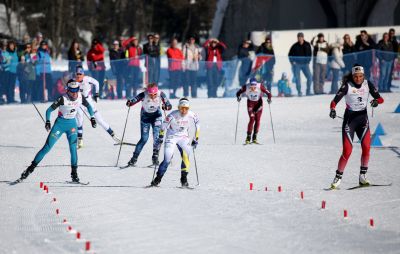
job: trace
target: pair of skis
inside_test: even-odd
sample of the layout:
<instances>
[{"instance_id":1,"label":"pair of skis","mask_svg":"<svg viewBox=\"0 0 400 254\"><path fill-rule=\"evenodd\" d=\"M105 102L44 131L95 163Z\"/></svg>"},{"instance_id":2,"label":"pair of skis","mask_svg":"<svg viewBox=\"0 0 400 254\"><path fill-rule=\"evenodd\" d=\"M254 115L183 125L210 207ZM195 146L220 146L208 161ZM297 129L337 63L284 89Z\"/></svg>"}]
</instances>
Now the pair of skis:
<instances>
[{"instance_id":1,"label":"pair of skis","mask_svg":"<svg viewBox=\"0 0 400 254\"><path fill-rule=\"evenodd\" d=\"M375 187L387 187L392 186L392 183L387 183L389 184L373 184L363 185L359 185L345 189L348 190L354 190L362 188ZM325 189L326 191L339 190L341 189L339 188L334 188L330 187L330 188Z\"/></svg>"}]
</instances>

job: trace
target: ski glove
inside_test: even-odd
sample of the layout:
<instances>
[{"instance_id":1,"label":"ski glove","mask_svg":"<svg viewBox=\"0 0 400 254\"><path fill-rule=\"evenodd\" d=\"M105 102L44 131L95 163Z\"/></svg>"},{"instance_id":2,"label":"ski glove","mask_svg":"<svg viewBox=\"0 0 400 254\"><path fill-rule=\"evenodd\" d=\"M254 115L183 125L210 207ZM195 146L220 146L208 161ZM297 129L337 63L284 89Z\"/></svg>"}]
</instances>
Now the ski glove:
<instances>
[{"instance_id":1,"label":"ski glove","mask_svg":"<svg viewBox=\"0 0 400 254\"><path fill-rule=\"evenodd\" d=\"M272 102L272 101L269 97L267 100L268 104L271 104Z\"/></svg>"},{"instance_id":2,"label":"ski glove","mask_svg":"<svg viewBox=\"0 0 400 254\"><path fill-rule=\"evenodd\" d=\"M49 120L47 120L45 124L45 128L47 132L48 130L48 133L51 129L51 124Z\"/></svg>"},{"instance_id":3,"label":"ski glove","mask_svg":"<svg viewBox=\"0 0 400 254\"><path fill-rule=\"evenodd\" d=\"M99 93L95 93L95 96L94 94L93 98L96 103L99 98Z\"/></svg>"},{"instance_id":4,"label":"ski glove","mask_svg":"<svg viewBox=\"0 0 400 254\"><path fill-rule=\"evenodd\" d=\"M237 101L240 102L241 100L241 96L237 96Z\"/></svg>"},{"instance_id":5,"label":"ski glove","mask_svg":"<svg viewBox=\"0 0 400 254\"><path fill-rule=\"evenodd\" d=\"M335 109L331 109L329 116L333 119L337 118L336 117L336 110Z\"/></svg>"},{"instance_id":6,"label":"ski glove","mask_svg":"<svg viewBox=\"0 0 400 254\"><path fill-rule=\"evenodd\" d=\"M162 110L165 110L163 111L167 110L168 111L172 109L172 106L171 105L163 104L162 105Z\"/></svg>"},{"instance_id":7,"label":"ski glove","mask_svg":"<svg viewBox=\"0 0 400 254\"><path fill-rule=\"evenodd\" d=\"M92 127L95 128L97 127L97 125L96 121L94 117L91 117L90 119Z\"/></svg>"},{"instance_id":8,"label":"ski glove","mask_svg":"<svg viewBox=\"0 0 400 254\"><path fill-rule=\"evenodd\" d=\"M132 101L128 99L126 103L126 106L129 107L133 105Z\"/></svg>"},{"instance_id":9,"label":"ski glove","mask_svg":"<svg viewBox=\"0 0 400 254\"><path fill-rule=\"evenodd\" d=\"M377 99L373 99L372 101L371 99L370 105L371 103L371 107L377 107L378 105L379 104Z\"/></svg>"},{"instance_id":10,"label":"ski glove","mask_svg":"<svg viewBox=\"0 0 400 254\"><path fill-rule=\"evenodd\" d=\"M194 149L196 149L198 144L198 138L194 139L193 138L191 145Z\"/></svg>"}]
</instances>

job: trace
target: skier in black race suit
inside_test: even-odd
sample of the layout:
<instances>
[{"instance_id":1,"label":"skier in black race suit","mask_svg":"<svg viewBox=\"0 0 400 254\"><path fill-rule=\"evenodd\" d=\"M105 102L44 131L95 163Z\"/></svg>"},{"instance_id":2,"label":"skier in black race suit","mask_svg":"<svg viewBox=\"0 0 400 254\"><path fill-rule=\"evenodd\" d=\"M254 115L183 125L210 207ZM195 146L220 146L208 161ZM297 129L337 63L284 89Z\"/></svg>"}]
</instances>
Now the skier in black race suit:
<instances>
[{"instance_id":1,"label":"skier in black race suit","mask_svg":"<svg viewBox=\"0 0 400 254\"><path fill-rule=\"evenodd\" d=\"M343 151L338 163L338 166L335 177L331 185L331 189L336 189L340 184L344 170L352 152L352 145L355 132L361 142L362 151L359 181L359 185L369 185L369 182L366 178L370 153L370 144L371 138L367 110L367 106L369 94L371 94L373 98L370 102L371 107L376 107L384 102L384 99L382 98L373 84L365 78L364 69L361 65L355 64L352 69L352 73L344 76L341 87L336 94L330 105L330 117L334 119L336 115L335 107L343 97L345 97L346 107L343 120L342 131Z\"/></svg>"}]
</instances>

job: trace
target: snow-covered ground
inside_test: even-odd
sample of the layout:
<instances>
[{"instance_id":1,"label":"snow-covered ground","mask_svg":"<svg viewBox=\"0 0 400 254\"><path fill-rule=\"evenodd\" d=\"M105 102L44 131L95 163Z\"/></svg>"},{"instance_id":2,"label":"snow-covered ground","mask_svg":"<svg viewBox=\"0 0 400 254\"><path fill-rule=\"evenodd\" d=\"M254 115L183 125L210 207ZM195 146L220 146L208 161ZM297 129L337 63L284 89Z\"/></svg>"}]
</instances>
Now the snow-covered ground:
<instances>
[{"instance_id":1,"label":"snow-covered ground","mask_svg":"<svg viewBox=\"0 0 400 254\"><path fill-rule=\"evenodd\" d=\"M68 185L63 182L70 177L68 144L62 137L34 173L23 183L9 187L6 181L17 179L44 143L47 135L43 123L31 105L0 106L0 239L0 253L84 253L85 241L91 241L91 251L100 253L398 253L400 248L400 148L400 114L392 113L400 101L400 93L383 94L386 101L375 110L370 122L372 130L381 122L388 135L381 137L383 144L395 148L371 149L369 179L375 183L393 183L392 187L375 187L352 190L345 189L357 185L361 150L359 144L355 143L353 153L345 172L341 190L325 191L332 181L341 151L341 120L328 118L331 96L275 98L271 106L277 144L273 143L268 109L264 111L259 139L263 145L243 146L248 118L245 109L245 103L241 102L237 144L233 145L237 104L236 99L192 99L192 109L200 115L202 128L200 142L196 154L200 185L193 190L178 189L180 173L179 157L177 153L159 188L143 189L151 181L153 169L145 167L151 163L151 145L147 144L138 161L138 167L121 170L115 166L119 149L104 130L91 128L88 121L85 122L85 147L79 151L79 174L82 181L91 181L89 186ZM124 100L116 101L102 101L97 105L104 117L121 137L127 111ZM139 107L134 107L130 113L126 136L127 142L137 142L139 138ZM133 147L123 146L119 164L123 165L131 158ZM81 233L83 240L77 241L74 234L67 232L68 225ZM189 180L192 186L197 185L193 162ZM45 194L39 187L39 181L49 186L49 194ZM49 104L39 104L42 115ZM322 200L326 200L326 210L320 210ZM337 111L340 115L344 109L342 101ZM348 219L343 218L343 209L348 211ZM254 183L254 191L249 190L249 182ZM374 227L369 226L370 217L374 219ZM304 200L300 199L300 191L304 191ZM70 224L62 224L64 217ZM282 193L276 190L282 185ZM174 107L178 101L172 100Z\"/></svg>"}]
</instances>

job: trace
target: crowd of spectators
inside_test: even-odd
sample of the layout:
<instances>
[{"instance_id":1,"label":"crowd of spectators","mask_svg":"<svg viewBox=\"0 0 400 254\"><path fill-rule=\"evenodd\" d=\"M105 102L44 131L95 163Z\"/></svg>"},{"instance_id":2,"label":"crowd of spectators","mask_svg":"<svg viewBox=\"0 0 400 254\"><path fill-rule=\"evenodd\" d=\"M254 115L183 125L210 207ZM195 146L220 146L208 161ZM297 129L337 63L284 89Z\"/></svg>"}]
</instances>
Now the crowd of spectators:
<instances>
[{"instance_id":1,"label":"crowd of spectators","mask_svg":"<svg viewBox=\"0 0 400 254\"><path fill-rule=\"evenodd\" d=\"M176 90L183 87L183 96L197 97L199 69L204 69L208 98L217 98L217 89L224 83L224 52L228 45L215 38L210 38L200 45L195 35L189 36L186 41L179 43L175 37L169 41L169 47L161 47L159 34L149 34L145 43L141 46L138 38L134 37L116 39L107 47L98 39L93 39L86 54L77 40L72 40L67 53L68 61L68 71L63 73L59 79L53 80L51 49L51 41L45 40L40 32L32 40L25 36L20 44L12 40L2 43L0 50L0 104L15 103L15 88L18 83L20 103L28 103L32 101L50 101L63 92L63 86L78 65L85 61L90 75L100 82L100 94L114 93L113 86L105 85L106 75L105 53L107 49L117 98L130 97L134 96L144 83L159 83L161 70L161 56L166 55L168 59L168 86L170 98L177 98ZM377 86L381 92L391 92L394 63L399 51L399 45L393 28L384 33L381 40L377 42L363 29L354 42L348 33L329 44L322 33L312 38L310 42L306 41L302 32L297 33L297 40L290 48L288 54L291 70L276 74L282 76L277 83L278 96L292 96L288 72L291 71L293 75L291 80L295 85L298 96L302 96L301 72L306 78L306 96L325 94L324 87L327 79L331 80L330 94L336 93L339 85L341 74L349 72L355 63L361 63L366 71L365 75L369 80L375 71L374 61L379 63ZM273 84L274 70L276 59L271 38L267 37L261 45L257 46L247 39L243 40L237 51L237 63L240 63L238 79L240 85L245 84L249 77L254 76L263 81L267 89L271 90Z\"/></svg>"}]
</instances>

